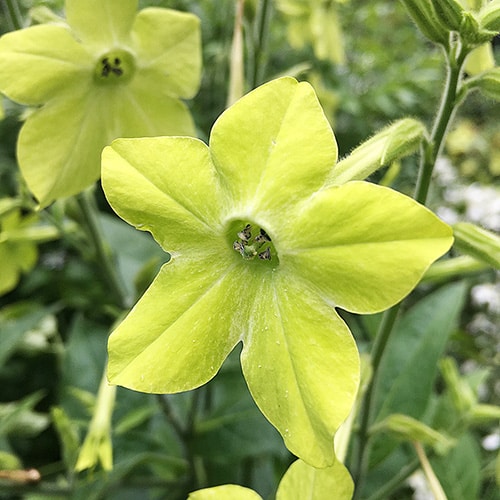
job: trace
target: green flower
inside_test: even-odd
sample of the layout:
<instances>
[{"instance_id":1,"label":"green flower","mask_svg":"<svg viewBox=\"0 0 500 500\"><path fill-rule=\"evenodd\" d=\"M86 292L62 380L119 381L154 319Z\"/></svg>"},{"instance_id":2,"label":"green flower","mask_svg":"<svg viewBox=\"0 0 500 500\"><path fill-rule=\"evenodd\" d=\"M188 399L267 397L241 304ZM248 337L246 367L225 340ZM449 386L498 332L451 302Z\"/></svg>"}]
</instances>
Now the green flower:
<instances>
[{"instance_id":1,"label":"green flower","mask_svg":"<svg viewBox=\"0 0 500 500\"><path fill-rule=\"evenodd\" d=\"M76 194L99 178L101 149L117 137L167 135L194 135L194 128L189 111L178 98L191 98L196 92L199 84L201 67L199 22L195 16L166 9L148 8L136 13L137 0L65 0L68 24L43 24L7 34L0 39L0 90L13 100L28 105L38 107L29 117L21 130L18 143L18 157L21 170L29 187L43 207L56 199Z\"/></svg>"},{"instance_id":2,"label":"green flower","mask_svg":"<svg viewBox=\"0 0 500 500\"><path fill-rule=\"evenodd\" d=\"M451 229L425 208L397 192L365 182L349 182L342 185L324 185L338 157L335 139L311 86L286 77L260 87L229 108L213 126L209 147L195 138L149 138L117 140L103 152L103 185L109 201L118 214L136 227L150 232L171 257L142 298L109 338L109 382L145 392L170 393L192 389L212 379L231 350L242 341L241 366L252 395L262 412L280 432L290 450L313 466L324 467L334 462L333 435L350 411L358 388L359 362L355 341L334 307L360 313L371 313L383 310L401 300L415 286L428 266L448 249L452 242Z\"/></svg>"}]
</instances>

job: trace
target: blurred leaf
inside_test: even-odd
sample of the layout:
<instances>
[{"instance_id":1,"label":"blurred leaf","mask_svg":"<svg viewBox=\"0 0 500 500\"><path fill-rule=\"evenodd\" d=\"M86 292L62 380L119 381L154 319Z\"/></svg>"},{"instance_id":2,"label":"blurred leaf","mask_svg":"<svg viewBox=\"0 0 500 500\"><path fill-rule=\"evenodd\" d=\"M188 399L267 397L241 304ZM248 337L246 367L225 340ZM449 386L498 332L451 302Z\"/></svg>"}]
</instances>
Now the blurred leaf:
<instances>
[{"instance_id":1,"label":"blurred leaf","mask_svg":"<svg viewBox=\"0 0 500 500\"><path fill-rule=\"evenodd\" d=\"M80 441L78 437L77 427L62 408L54 407L51 411L52 419L61 443L63 461L67 472L72 471L76 462L80 445Z\"/></svg>"},{"instance_id":2,"label":"blurred leaf","mask_svg":"<svg viewBox=\"0 0 500 500\"><path fill-rule=\"evenodd\" d=\"M481 466L479 450L475 440L471 434L465 434L459 441L457 445L445 456L431 460L432 467L438 478L446 494L449 499L478 500L481 472Z\"/></svg>"},{"instance_id":3,"label":"blurred leaf","mask_svg":"<svg viewBox=\"0 0 500 500\"><path fill-rule=\"evenodd\" d=\"M44 414L32 410L44 395L40 392L36 392L19 401L0 404L0 436L8 434L14 434L18 436L34 436L46 429L49 424L49 418Z\"/></svg>"},{"instance_id":4,"label":"blurred leaf","mask_svg":"<svg viewBox=\"0 0 500 500\"><path fill-rule=\"evenodd\" d=\"M390 339L380 365L374 403L375 407L376 421L380 421L392 413L401 413L417 419L423 415L427 407L438 370L437 363L443 352L450 334L454 329L461 312L467 288L464 282L446 286L428 295L407 312L396 326ZM375 439L374 454L374 461L379 460L390 452L396 444L393 439Z\"/></svg>"},{"instance_id":5,"label":"blurred leaf","mask_svg":"<svg viewBox=\"0 0 500 500\"><path fill-rule=\"evenodd\" d=\"M23 337L28 331L36 329L39 324L50 312L50 310L34 302L20 302L3 307L0 311L0 365L4 365L9 358L15 351L22 341Z\"/></svg>"}]
</instances>

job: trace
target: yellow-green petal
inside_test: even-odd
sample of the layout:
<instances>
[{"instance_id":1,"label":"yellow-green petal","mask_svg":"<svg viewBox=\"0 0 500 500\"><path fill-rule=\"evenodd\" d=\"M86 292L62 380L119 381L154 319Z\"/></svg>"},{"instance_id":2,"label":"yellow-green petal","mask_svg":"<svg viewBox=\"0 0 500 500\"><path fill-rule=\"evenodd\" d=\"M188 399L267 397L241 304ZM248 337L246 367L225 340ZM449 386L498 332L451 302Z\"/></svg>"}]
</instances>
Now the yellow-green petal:
<instances>
[{"instance_id":1,"label":"yellow-green petal","mask_svg":"<svg viewBox=\"0 0 500 500\"><path fill-rule=\"evenodd\" d=\"M279 245L280 265L305 278L335 305L347 310L360 313L372 313L388 308L402 299L415 287L429 266L449 249L453 241L451 228L440 220L431 212L411 199L390 189L363 182L350 182L340 186L334 186L318 193L306 202L298 216L280 228Z\"/></svg>"},{"instance_id":2,"label":"yellow-green petal","mask_svg":"<svg viewBox=\"0 0 500 500\"><path fill-rule=\"evenodd\" d=\"M326 500L330 499L335 500L348 500L352 499L354 488L354 484L350 475L343 463L337 462L331 467L319 469L312 467L301 460L296 460L289 468L281 480L276 496L276 500L300 500L309 499Z\"/></svg>"},{"instance_id":3,"label":"yellow-green petal","mask_svg":"<svg viewBox=\"0 0 500 500\"><path fill-rule=\"evenodd\" d=\"M199 88L202 62L201 57L201 39L199 19L194 15L168 9L156 8L148 8L139 12L135 20L132 31L133 43L139 67L137 77L149 82L160 82L164 92L176 97L189 98L193 97Z\"/></svg>"},{"instance_id":4,"label":"yellow-green petal","mask_svg":"<svg viewBox=\"0 0 500 500\"><path fill-rule=\"evenodd\" d=\"M152 284L126 318L110 336L108 347L109 352L108 375L110 383L149 393L174 393L195 388L205 383L214 376L229 353L240 339L240 327L232 321L238 308L240 283L238 279L238 270L233 267L225 268L211 256L193 255L173 259L164 266Z\"/></svg>"},{"instance_id":5,"label":"yellow-green petal","mask_svg":"<svg viewBox=\"0 0 500 500\"><path fill-rule=\"evenodd\" d=\"M242 363L243 372L251 393L261 411L282 435L288 449L308 463L318 467L324 467L334 464L333 436L350 411L356 394L359 381L359 359L355 343L348 328L331 306L305 284L279 269L260 283L256 280L249 286L254 292L254 303L248 323L248 330L243 340Z\"/></svg>"},{"instance_id":6,"label":"yellow-green petal","mask_svg":"<svg viewBox=\"0 0 500 500\"><path fill-rule=\"evenodd\" d=\"M105 48L118 47L129 40L131 29L137 9L138 0L65 0L65 6L66 18L79 40L95 48Z\"/></svg>"},{"instance_id":7,"label":"yellow-green petal","mask_svg":"<svg viewBox=\"0 0 500 500\"><path fill-rule=\"evenodd\" d=\"M100 157L102 149L114 139L129 136L150 136L191 130L191 119L184 105L176 99L131 91L126 85L116 85L97 88L83 86L71 91L64 92L59 99L54 99L30 115L21 130L17 147L20 167L29 187L42 207L50 204L53 200L73 195L83 190L97 180L100 174Z\"/></svg>"},{"instance_id":8,"label":"yellow-green petal","mask_svg":"<svg viewBox=\"0 0 500 500\"><path fill-rule=\"evenodd\" d=\"M198 139L174 137L159 137L157 138L119 139L103 152L102 165L102 180L106 195L111 205L120 216L140 229L150 231L163 248L170 253L188 255L190 251L210 253L217 253L228 250L222 237L221 212L224 202L207 146Z\"/></svg>"},{"instance_id":9,"label":"yellow-green petal","mask_svg":"<svg viewBox=\"0 0 500 500\"><path fill-rule=\"evenodd\" d=\"M262 500L262 497L252 490L238 485L228 484L200 490L190 493L187 500Z\"/></svg>"},{"instance_id":10,"label":"yellow-green petal","mask_svg":"<svg viewBox=\"0 0 500 500\"><path fill-rule=\"evenodd\" d=\"M229 191L241 210L256 212L263 218L267 212L281 218L288 209L292 210L298 200L306 198L321 186L337 159L337 146L331 129L312 88L308 83L299 83L291 78L280 78L260 87L242 98L220 116L213 128L210 139L210 147L215 165Z\"/></svg>"},{"instance_id":11,"label":"yellow-green petal","mask_svg":"<svg viewBox=\"0 0 500 500\"><path fill-rule=\"evenodd\" d=\"M16 102L31 105L39 105L54 97L60 93L69 91L73 88L89 85L90 81L89 75L93 65L92 58L85 48L74 39L71 33L66 27L59 25L40 25L9 33L0 38L0 91Z\"/></svg>"}]
</instances>

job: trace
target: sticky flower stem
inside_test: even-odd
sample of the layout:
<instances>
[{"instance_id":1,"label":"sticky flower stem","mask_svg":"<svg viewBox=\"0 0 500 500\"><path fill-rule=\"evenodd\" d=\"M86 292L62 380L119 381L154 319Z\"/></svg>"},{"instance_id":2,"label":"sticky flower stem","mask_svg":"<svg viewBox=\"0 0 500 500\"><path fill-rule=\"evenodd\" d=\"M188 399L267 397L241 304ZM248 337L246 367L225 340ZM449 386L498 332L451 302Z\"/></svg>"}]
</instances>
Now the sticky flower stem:
<instances>
[{"instance_id":1,"label":"sticky flower stem","mask_svg":"<svg viewBox=\"0 0 500 500\"><path fill-rule=\"evenodd\" d=\"M4 9L7 20L8 19L10 26L13 30L18 30L23 28L23 21L22 17L17 0L6 0L3 4Z\"/></svg>"},{"instance_id":2,"label":"sticky flower stem","mask_svg":"<svg viewBox=\"0 0 500 500\"><path fill-rule=\"evenodd\" d=\"M463 64L468 53L458 41L446 52L447 74L439 109L433 124L430 138L423 146L420 160L418 177L414 195L414 199L425 206L426 203L432 175L435 164L442 147L450 123L459 104L460 89ZM354 444L352 458L352 472L356 488L353 499L359 500L368 470L371 447L371 440L368 434L368 430L374 417L373 412L373 398L376 387L380 362L394 327L401 306L401 302L385 312L374 342L371 355L373 375L365 395L360 414L360 422L357 440Z\"/></svg>"},{"instance_id":3,"label":"sticky flower stem","mask_svg":"<svg viewBox=\"0 0 500 500\"><path fill-rule=\"evenodd\" d=\"M117 273L115 265L112 261L110 253L105 247L104 239L97 215L97 209L91 192L87 190L77 195L76 199L82 214L85 224L88 236L93 245L96 260L110 289L118 305L123 308L127 308L129 304L127 293Z\"/></svg>"}]
</instances>

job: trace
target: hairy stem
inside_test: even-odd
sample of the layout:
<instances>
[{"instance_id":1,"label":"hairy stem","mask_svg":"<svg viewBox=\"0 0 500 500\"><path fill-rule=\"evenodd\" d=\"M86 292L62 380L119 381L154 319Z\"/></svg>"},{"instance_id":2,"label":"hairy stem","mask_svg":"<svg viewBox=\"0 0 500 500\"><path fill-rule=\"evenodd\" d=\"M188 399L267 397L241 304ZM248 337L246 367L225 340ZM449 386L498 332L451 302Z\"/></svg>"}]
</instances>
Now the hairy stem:
<instances>
[{"instance_id":1,"label":"hairy stem","mask_svg":"<svg viewBox=\"0 0 500 500\"><path fill-rule=\"evenodd\" d=\"M442 147L447 130L459 103L458 97L461 81L462 67L467 53L458 42L446 53L447 69L447 75L438 112L434 121L429 141L424 145L420 161L418 178L414 196L415 200L425 205L435 164ZM358 435L353 447L352 460L352 472L356 487L354 495L354 500L360 499L368 471L371 446L371 438L368 432L374 418L373 400L376 389L380 363L393 330L400 308L401 304L397 304L384 313L380 327L375 338L372 350L372 364L373 374L372 379L367 389L360 413L360 421Z\"/></svg>"},{"instance_id":2,"label":"hairy stem","mask_svg":"<svg viewBox=\"0 0 500 500\"><path fill-rule=\"evenodd\" d=\"M84 191L77 196L76 199L80 208L83 218L88 237L92 243L96 261L109 288L117 305L124 309L130 306L129 302L128 295L122 282L119 277L109 251L105 247L104 239L97 214L97 207L90 191Z\"/></svg>"}]
</instances>

